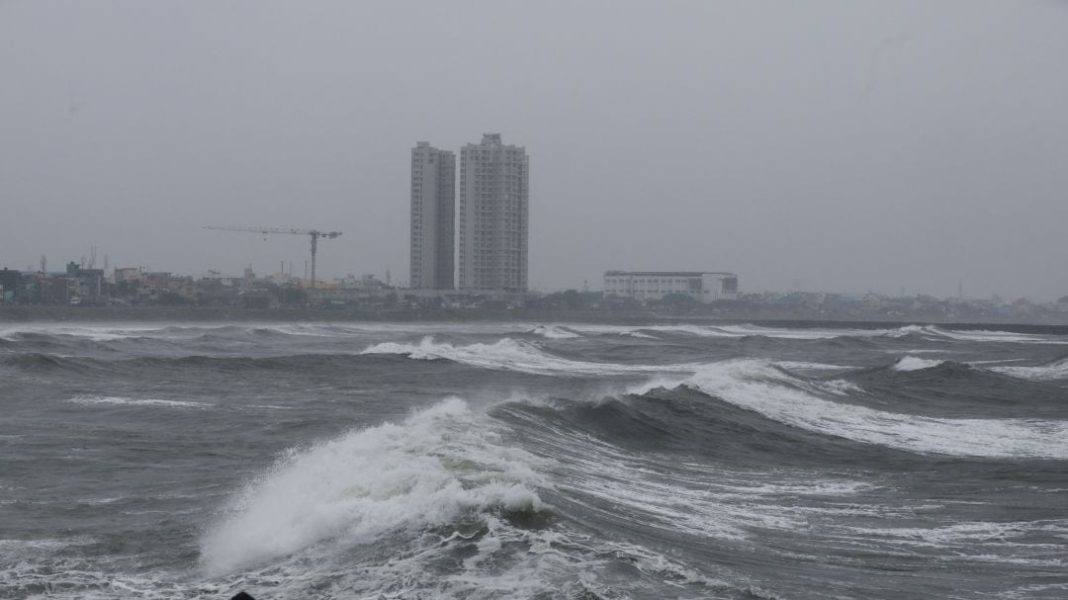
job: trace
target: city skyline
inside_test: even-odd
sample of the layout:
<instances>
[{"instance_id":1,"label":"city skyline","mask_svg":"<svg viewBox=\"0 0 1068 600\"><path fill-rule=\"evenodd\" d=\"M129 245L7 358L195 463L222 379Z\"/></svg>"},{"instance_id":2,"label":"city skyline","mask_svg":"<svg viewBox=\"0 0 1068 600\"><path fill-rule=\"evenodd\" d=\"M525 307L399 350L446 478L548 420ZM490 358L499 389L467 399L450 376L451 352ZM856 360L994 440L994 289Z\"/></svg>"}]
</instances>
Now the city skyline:
<instances>
[{"instance_id":1,"label":"city skyline","mask_svg":"<svg viewBox=\"0 0 1068 600\"><path fill-rule=\"evenodd\" d=\"M284 260L298 273L307 253L304 241L218 235L200 228L215 224L344 230L319 256L322 277L389 271L401 282L409 270L409 165L402 159L417 139L455 150L483 131L500 131L534 151L535 208L530 236L528 287L547 290L596 286L605 269L708 269L738 272L746 290L814 290L955 296L961 280L966 296L1055 299L1068 293L1067 263L1068 175L1056 158L1068 155L1068 79L1058 76L1058 57L1068 55L1068 9L1059 3L836 3L828 0L764 11L747 2L614 3L611 12L579 4L562 20L558 11L522 5L433 6L415 12L393 3L322 2L317 9L266 0L253 11L229 4L96 2L67 5L16 0L0 3L1 114L8 115L0 141L0 258L21 270L47 253L57 265L96 246L115 263L179 272L273 270Z\"/></svg>"}]
</instances>

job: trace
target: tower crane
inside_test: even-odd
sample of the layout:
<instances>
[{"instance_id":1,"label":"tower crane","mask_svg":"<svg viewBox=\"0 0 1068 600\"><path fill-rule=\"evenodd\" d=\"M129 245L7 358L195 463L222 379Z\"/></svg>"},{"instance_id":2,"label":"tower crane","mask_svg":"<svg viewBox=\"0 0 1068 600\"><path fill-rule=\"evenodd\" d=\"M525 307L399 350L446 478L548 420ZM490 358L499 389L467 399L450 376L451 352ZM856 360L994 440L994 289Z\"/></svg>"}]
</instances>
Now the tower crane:
<instances>
[{"instance_id":1,"label":"tower crane","mask_svg":"<svg viewBox=\"0 0 1068 600\"><path fill-rule=\"evenodd\" d=\"M320 238L333 239L342 235L342 232L336 231L326 232L313 229L309 230L304 229L284 228L254 227L239 227L205 226L205 229L224 231L244 232L265 234L281 234L306 235L310 237L311 268L310 288L314 288L316 281L316 259L318 242Z\"/></svg>"}]
</instances>

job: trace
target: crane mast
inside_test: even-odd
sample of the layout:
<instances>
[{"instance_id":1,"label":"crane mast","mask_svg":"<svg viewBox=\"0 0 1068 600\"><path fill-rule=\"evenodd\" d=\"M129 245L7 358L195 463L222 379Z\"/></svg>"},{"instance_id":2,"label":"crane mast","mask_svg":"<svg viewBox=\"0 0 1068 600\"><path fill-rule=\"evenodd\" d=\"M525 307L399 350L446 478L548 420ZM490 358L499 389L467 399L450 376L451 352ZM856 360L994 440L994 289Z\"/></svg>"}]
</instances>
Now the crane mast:
<instances>
[{"instance_id":1,"label":"crane mast","mask_svg":"<svg viewBox=\"0 0 1068 600\"><path fill-rule=\"evenodd\" d=\"M310 283L309 287L316 288L316 260L319 238L334 239L342 235L340 231L322 231L314 229L277 228L265 227L237 227L205 226L205 229L223 231L256 233L265 234L278 234L307 235L310 239L311 269Z\"/></svg>"}]
</instances>

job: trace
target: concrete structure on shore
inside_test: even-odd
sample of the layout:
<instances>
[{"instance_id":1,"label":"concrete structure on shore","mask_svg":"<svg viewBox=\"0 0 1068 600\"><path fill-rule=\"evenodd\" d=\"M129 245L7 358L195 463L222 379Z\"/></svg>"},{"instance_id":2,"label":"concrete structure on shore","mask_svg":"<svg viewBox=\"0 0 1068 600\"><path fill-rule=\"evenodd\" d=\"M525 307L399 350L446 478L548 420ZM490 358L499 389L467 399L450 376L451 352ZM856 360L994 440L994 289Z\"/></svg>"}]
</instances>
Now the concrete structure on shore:
<instances>
[{"instance_id":1,"label":"concrete structure on shore","mask_svg":"<svg viewBox=\"0 0 1068 600\"><path fill-rule=\"evenodd\" d=\"M528 287L529 177L529 160L524 147L503 144L499 134L485 134L480 144L468 144L461 149L458 254L458 289L502 290L512 292L526 291Z\"/></svg>"},{"instance_id":2,"label":"concrete structure on shore","mask_svg":"<svg viewBox=\"0 0 1068 600\"><path fill-rule=\"evenodd\" d=\"M606 296L612 295L641 301L658 300L670 295L686 295L702 303L736 299L738 295L738 276L732 273L714 272L673 271L663 272L629 271L606 271L604 275L604 292Z\"/></svg>"},{"instance_id":3,"label":"concrete structure on shore","mask_svg":"<svg viewBox=\"0 0 1068 600\"><path fill-rule=\"evenodd\" d=\"M13 304L17 302L23 294L22 288L22 275L19 271L9 269L5 267L0 270L0 304Z\"/></svg>"},{"instance_id":4,"label":"concrete structure on shore","mask_svg":"<svg viewBox=\"0 0 1068 600\"><path fill-rule=\"evenodd\" d=\"M410 235L410 288L448 290L454 287L455 221L455 155L451 152L431 147L428 142L418 142L411 154L411 212Z\"/></svg>"}]
</instances>

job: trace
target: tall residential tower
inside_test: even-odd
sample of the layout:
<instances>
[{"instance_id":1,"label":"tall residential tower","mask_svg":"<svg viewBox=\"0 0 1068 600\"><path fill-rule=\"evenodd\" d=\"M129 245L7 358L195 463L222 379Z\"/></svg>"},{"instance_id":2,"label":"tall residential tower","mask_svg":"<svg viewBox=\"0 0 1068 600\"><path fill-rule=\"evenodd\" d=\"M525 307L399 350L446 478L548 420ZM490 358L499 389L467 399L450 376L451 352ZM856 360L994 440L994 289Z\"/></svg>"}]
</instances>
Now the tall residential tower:
<instances>
[{"instance_id":1,"label":"tall residential tower","mask_svg":"<svg viewBox=\"0 0 1068 600\"><path fill-rule=\"evenodd\" d=\"M468 144L461 149L459 221L458 289L526 291L528 286L529 159L523 147L502 144L500 134L485 134L480 144Z\"/></svg>"},{"instance_id":2,"label":"tall residential tower","mask_svg":"<svg viewBox=\"0 0 1068 600\"><path fill-rule=\"evenodd\" d=\"M455 202L455 153L431 147L428 142L419 142L412 150L411 169L410 277L410 287L422 289L454 289Z\"/></svg>"}]
</instances>

